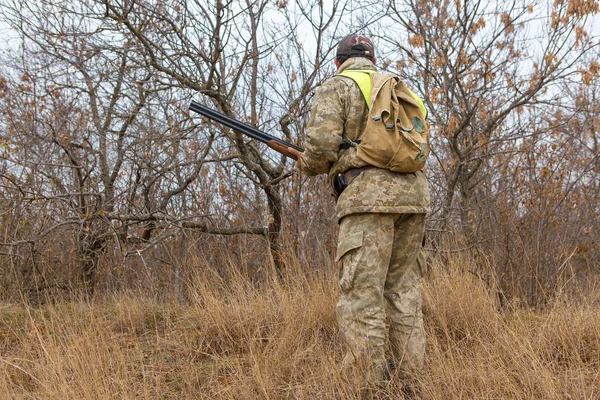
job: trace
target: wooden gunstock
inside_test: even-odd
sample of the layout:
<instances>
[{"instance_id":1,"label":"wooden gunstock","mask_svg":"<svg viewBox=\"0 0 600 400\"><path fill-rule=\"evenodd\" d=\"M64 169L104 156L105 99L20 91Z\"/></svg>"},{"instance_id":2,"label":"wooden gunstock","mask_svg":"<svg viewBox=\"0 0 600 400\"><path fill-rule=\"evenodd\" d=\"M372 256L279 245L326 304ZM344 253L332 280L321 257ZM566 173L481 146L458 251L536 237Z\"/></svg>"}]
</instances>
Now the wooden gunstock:
<instances>
[{"instance_id":1,"label":"wooden gunstock","mask_svg":"<svg viewBox=\"0 0 600 400\"><path fill-rule=\"evenodd\" d=\"M293 154L289 152L288 147L290 147L279 142L274 140L270 140L270 141L266 143L270 148L282 154L287 157L297 160L298 158Z\"/></svg>"}]
</instances>

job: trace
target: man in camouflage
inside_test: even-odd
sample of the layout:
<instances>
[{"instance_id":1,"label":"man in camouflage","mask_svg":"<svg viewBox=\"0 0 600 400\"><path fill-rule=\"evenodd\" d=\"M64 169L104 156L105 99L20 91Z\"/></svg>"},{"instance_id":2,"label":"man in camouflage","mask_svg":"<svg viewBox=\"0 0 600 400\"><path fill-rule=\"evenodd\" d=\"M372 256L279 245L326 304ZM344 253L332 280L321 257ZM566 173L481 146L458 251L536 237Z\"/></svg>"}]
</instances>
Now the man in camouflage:
<instances>
[{"instance_id":1,"label":"man in camouflage","mask_svg":"<svg viewBox=\"0 0 600 400\"><path fill-rule=\"evenodd\" d=\"M382 380L390 364L386 355L386 337L390 344L392 363L403 377L413 376L424 367L425 337L422 312L422 278L425 266L421 248L426 216L430 203L427 179L423 172L409 173L396 173L388 170L370 167L356 156L356 147L341 145L359 140L367 121L369 110L361 91L353 80L338 74L345 70L376 70L373 44L366 36L352 35L340 40L334 62L337 68L337 74L324 82L315 95L308 127L304 153L297 153L301 170L309 176L327 173L332 184L340 173L354 178L337 199L336 219L340 225L336 259L339 272L340 297L337 306L339 328L348 346L348 350L341 367L346 370L361 366L369 379ZM389 317L389 330L386 336L386 303Z\"/></svg>"}]
</instances>

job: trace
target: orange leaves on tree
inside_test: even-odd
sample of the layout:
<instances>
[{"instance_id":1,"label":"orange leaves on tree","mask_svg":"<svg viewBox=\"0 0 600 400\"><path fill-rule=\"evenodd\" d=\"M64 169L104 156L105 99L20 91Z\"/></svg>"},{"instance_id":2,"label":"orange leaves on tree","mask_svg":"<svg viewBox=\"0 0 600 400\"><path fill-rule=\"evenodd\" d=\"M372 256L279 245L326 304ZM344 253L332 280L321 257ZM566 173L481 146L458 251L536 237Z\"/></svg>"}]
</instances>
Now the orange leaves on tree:
<instances>
[{"instance_id":1,"label":"orange leaves on tree","mask_svg":"<svg viewBox=\"0 0 600 400\"><path fill-rule=\"evenodd\" d=\"M600 11L598 0L569 0L567 8L567 15L572 17L581 18L585 17L587 15L598 13L599 9Z\"/></svg>"},{"instance_id":2,"label":"orange leaves on tree","mask_svg":"<svg viewBox=\"0 0 600 400\"><path fill-rule=\"evenodd\" d=\"M17 87L20 91L25 92L32 92L32 86L24 84L21 84L17 85Z\"/></svg>"},{"instance_id":3,"label":"orange leaves on tree","mask_svg":"<svg viewBox=\"0 0 600 400\"><path fill-rule=\"evenodd\" d=\"M566 5L566 12L564 8L565 4L565 0L555 0L553 5L554 9L552 13L552 21L551 25L554 30L561 25L567 25L574 19L580 19L590 15L598 13L600 10L600 6L598 0L567 0Z\"/></svg>"},{"instance_id":4,"label":"orange leaves on tree","mask_svg":"<svg viewBox=\"0 0 600 400\"><path fill-rule=\"evenodd\" d=\"M438 55L434 60L433 64L434 68L441 68L447 63L447 59L445 56L441 55Z\"/></svg>"},{"instance_id":5,"label":"orange leaves on tree","mask_svg":"<svg viewBox=\"0 0 600 400\"><path fill-rule=\"evenodd\" d=\"M489 117L490 119L490 113L489 113L487 108L486 107L482 107L477 110L477 115L478 119L483 120L487 120Z\"/></svg>"},{"instance_id":6,"label":"orange leaves on tree","mask_svg":"<svg viewBox=\"0 0 600 400\"><path fill-rule=\"evenodd\" d=\"M575 44L578 45L582 44L583 40L588 37L588 33L587 32L583 27L579 26L575 27L576 40Z\"/></svg>"},{"instance_id":7,"label":"orange leaves on tree","mask_svg":"<svg viewBox=\"0 0 600 400\"><path fill-rule=\"evenodd\" d=\"M516 89L517 88L515 84L515 83L512 78L509 74L505 74L505 76L504 77L508 88L512 90Z\"/></svg>"},{"instance_id":8,"label":"orange leaves on tree","mask_svg":"<svg viewBox=\"0 0 600 400\"><path fill-rule=\"evenodd\" d=\"M399 70L407 67L407 65L406 61L402 60L398 60L400 61L396 61L396 68Z\"/></svg>"},{"instance_id":9,"label":"orange leaves on tree","mask_svg":"<svg viewBox=\"0 0 600 400\"><path fill-rule=\"evenodd\" d=\"M507 13L506 12L502 14L501 14L500 18L505 27L505 35L508 35L514 32L515 30L511 16Z\"/></svg>"},{"instance_id":10,"label":"orange leaves on tree","mask_svg":"<svg viewBox=\"0 0 600 400\"><path fill-rule=\"evenodd\" d=\"M545 55L544 60L546 65L550 68L556 67L557 57L556 55L552 53L549 53Z\"/></svg>"},{"instance_id":11,"label":"orange leaves on tree","mask_svg":"<svg viewBox=\"0 0 600 400\"><path fill-rule=\"evenodd\" d=\"M480 132L477 136L477 140L480 150L484 152L488 152L489 146L491 142L490 141L488 137L481 133Z\"/></svg>"},{"instance_id":12,"label":"orange leaves on tree","mask_svg":"<svg viewBox=\"0 0 600 400\"><path fill-rule=\"evenodd\" d=\"M457 66L462 65L467 65L470 63L470 59L465 50L463 49L461 49L457 57L456 62Z\"/></svg>"},{"instance_id":13,"label":"orange leaves on tree","mask_svg":"<svg viewBox=\"0 0 600 400\"><path fill-rule=\"evenodd\" d=\"M6 96L8 91L8 87L6 79L0 76L0 98L2 98Z\"/></svg>"},{"instance_id":14,"label":"orange leaves on tree","mask_svg":"<svg viewBox=\"0 0 600 400\"><path fill-rule=\"evenodd\" d=\"M570 21L569 20L568 16L559 14L558 12L554 11L553 10L551 17L551 25L552 29L557 29L560 25L564 25L568 23Z\"/></svg>"},{"instance_id":15,"label":"orange leaves on tree","mask_svg":"<svg viewBox=\"0 0 600 400\"><path fill-rule=\"evenodd\" d=\"M434 87L429 91L428 95L428 99L434 104L440 104L442 101L442 92L441 88L435 87Z\"/></svg>"},{"instance_id":16,"label":"orange leaves on tree","mask_svg":"<svg viewBox=\"0 0 600 400\"><path fill-rule=\"evenodd\" d=\"M582 78L582 82L587 85L591 85L593 83L594 79L594 78L598 76L600 71L600 65L597 61L592 61L587 69L583 69L579 70L580 73Z\"/></svg>"},{"instance_id":17,"label":"orange leaves on tree","mask_svg":"<svg viewBox=\"0 0 600 400\"><path fill-rule=\"evenodd\" d=\"M458 127L460 123L460 122L456 116L452 115L449 120L445 134L446 137L450 137Z\"/></svg>"},{"instance_id":18,"label":"orange leaves on tree","mask_svg":"<svg viewBox=\"0 0 600 400\"><path fill-rule=\"evenodd\" d=\"M420 34L416 34L409 37L408 42L412 47L419 48L423 46L424 44L424 39Z\"/></svg>"},{"instance_id":19,"label":"orange leaves on tree","mask_svg":"<svg viewBox=\"0 0 600 400\"><path fill-rule=\"evenodd\" d=\"M590 85L593 83L594 77L587 69L583 69L579 71L581 75L582 82L586 85Z\"/></svg>"},{"instance_id":20,"label":"orange leaves on tree","mask_svg":"<svg viewBox=\"0 0 600 400\"><path fill-rule=\"evenodd\" d=\"M417 4L417 8L424 11L425 12L431 12L432 4L432 2L428 0L418 0L416 6Z\"/></svg>"},{"instance_id":21,"label":"orange leaves on tree","mask_svg":"<svg viewBox=\"0 0 600 400\"><path fill-rule=\"evenodd\" d=\"M470 28L469 27L469 32L472 36L473 35L482 29L485 28L486 24L485 19L484 21L483 17L480 17L476 23L472 24Z\"/></svg>"}]
</instances>

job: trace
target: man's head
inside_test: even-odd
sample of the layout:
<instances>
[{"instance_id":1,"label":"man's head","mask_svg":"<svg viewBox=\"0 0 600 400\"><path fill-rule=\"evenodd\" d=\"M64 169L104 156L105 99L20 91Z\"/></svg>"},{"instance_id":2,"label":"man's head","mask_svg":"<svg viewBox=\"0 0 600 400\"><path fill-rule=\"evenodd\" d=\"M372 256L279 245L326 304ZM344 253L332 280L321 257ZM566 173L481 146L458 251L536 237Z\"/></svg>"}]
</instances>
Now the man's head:
<instances>
[{"instance_id":1,"label":"man's head","mask_svg":"<svg viewBox=\"0 0 600 400\"><path fill-rule=\"evenodd\" d=\"M338 44L336 55L336 63L340 65L348 59L352 57L363 57L375 62L374 51L374 46L370 39L365 36L356 34L344 37Z\"/></svg>"}]
</instances>

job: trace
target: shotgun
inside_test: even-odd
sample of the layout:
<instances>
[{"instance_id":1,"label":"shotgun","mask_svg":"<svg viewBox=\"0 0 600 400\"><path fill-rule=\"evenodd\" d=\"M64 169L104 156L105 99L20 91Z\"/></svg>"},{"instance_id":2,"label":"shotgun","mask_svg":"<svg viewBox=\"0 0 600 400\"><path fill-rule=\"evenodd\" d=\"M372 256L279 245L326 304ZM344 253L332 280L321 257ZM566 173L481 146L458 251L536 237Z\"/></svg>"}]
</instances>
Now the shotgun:
<instances>
[{"instance_id":1,"label":"shotgun","mask_svg":"<svg viewBox=\"0 0 600 400\"><path fill-rule=\"evenodd\" d=\"M244 123L203 105L193 100L190 104L189 109L202 115L209 119L231 128L235 131L267 144L270 148L292 159L297 160L297 157L288 150L288 147L292 148L303 153L304 149L295 145L261 131L250 125Z\"/></svg>"}]
</instances>

